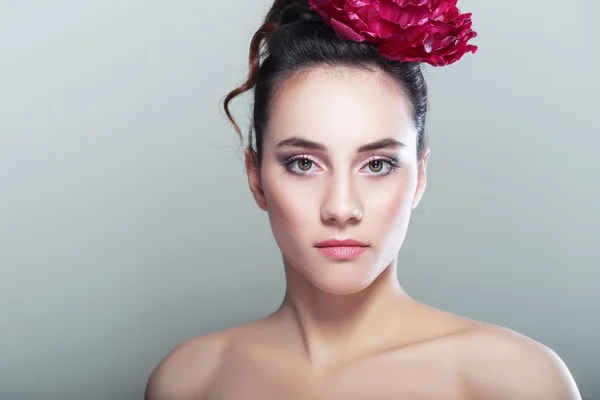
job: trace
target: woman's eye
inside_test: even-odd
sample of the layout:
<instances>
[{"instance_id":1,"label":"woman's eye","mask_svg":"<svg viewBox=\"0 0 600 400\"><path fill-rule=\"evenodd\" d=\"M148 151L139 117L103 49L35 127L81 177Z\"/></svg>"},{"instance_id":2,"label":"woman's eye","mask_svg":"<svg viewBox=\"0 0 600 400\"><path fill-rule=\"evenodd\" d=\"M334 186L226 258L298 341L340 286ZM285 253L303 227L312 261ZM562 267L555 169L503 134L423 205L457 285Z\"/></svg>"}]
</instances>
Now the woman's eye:
<instances>
[{"instance_id":1,"label":"woman's eye","mask_svg":"<svg viewBox=\"0 0 600 400\"><path fill-rule=\"evenodd\" d=\"M368 163L363 169L365 173L375 175L384 175L392 172L393 168L390 162L380 159L376 159L378 160L373 160Z\"/></svg>"},{"instance_id":2,"label":"woman's eye","mask_svg":"<svg viewBox=\"0 0 600 400\"><path fill-rule=\"evenodd\" d=\"M315 162L308 158L297 158L286 162L286 169L290 172L299 175L305 175L312 174L318 171L318 166Z\"/></svg>"}]
</instances>

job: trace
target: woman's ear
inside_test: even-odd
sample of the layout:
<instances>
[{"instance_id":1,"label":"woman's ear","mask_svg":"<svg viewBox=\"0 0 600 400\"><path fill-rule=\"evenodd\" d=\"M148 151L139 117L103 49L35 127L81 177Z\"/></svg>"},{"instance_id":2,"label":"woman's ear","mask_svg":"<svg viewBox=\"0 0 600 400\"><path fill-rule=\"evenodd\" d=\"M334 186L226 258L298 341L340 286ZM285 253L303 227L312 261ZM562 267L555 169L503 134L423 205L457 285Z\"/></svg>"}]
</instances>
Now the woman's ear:
<instances>
[{"instance_id":1,"label":"woman's ear","mask_svg":"<svg viewBox=\"0 0 600 400\"><path fill-rule=\"evenodd\" d=\"M257 204L262 210L267 211L267 205L266 200L262 186L260 171L260 168L258 164L258 159L256 151L251 148L246 148L245 153L245 163L249 186L252 194Z\"/></svg>"},{"instance_id":2,"label":"woman's ear","mask_svg":"<svg viewBox=\"0 0 600 400\"><path fill-rule=\"evenodd\" d=\"M418 169L418 179L416 191L414 196L413 205L413 211L417 207L421 200L423 196L426 187L427 181L427 166L428 160L430 153L430 149L426 147L422 158L419 162Z\"/></svg>"}]
</instances>

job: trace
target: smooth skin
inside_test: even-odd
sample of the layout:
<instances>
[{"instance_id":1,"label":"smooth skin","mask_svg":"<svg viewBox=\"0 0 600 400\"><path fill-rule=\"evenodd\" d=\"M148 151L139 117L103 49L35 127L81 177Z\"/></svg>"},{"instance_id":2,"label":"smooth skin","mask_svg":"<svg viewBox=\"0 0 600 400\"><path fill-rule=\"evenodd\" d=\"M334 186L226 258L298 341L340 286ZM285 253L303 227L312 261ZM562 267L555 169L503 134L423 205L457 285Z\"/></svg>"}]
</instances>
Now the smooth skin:
<instances>
[{"instance_id":1,"label":"smooth skin","mask_svg":"<svg viewBox=\"0 0 600 400\"><path fill-rule=\"evenodd\" d=\"M429 150L417 158L417 135L410 116L409 104L398 87L381 73L328 67L310 70L289 79L275 98L264 139L262 165L255 165L247 149L246 164L250 188L258 206L268 212L274 235L283 257L287 286L283 303L273 314L252 323L192 339L178 346L158 365L148 380L145 400L365 400L446 400L581 400L569 370L554 352L533 340L506 329L460 317L420 303L410 298L397 281L397 254L404 240L412 211L417 207L426 187ZM368 245L367 251L354 260L334 260L317 251L314 244L329 239L355 239Z\"/></svg>"}]
</instances>

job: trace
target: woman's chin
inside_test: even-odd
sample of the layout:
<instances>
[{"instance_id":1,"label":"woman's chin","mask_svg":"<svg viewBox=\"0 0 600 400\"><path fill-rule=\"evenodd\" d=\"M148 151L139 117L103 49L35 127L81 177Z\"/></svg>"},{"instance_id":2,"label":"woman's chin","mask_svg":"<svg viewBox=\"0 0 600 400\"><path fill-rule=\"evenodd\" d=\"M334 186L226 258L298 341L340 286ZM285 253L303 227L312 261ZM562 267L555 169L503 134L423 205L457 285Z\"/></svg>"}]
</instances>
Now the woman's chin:
<instances>
[{"instance_id":1,"label":"woman's chin","mask_svg":"<svg viewBox=\"0 0 600 400\"><path fill-rule=\"evenodd\" d=\"M315 274L310 275L309 280L318 289L326 293L334 295L349 295L357 293L365 289L372 284L376 277L372 274L364 273L367 271L343 272L343 271L323 273L323 271L320 271Z\"/></svg>"},{"instance_id":2,"label":"woman's chin","mask_svg":"<svg viewBox=\"0 0 600 400\"><path fill-rule=\"evenodd\" d=\"M300 259L295 262L289 262L289 259L285 259L286 263L288 279L303 286L309 285L325 293L340 296L347 295L351 295L362 291L369 287L381 274L385 270L385 266L380 268L376 267L371 259L344 261L336 261L326 260L320 259ZM298 268L294 266L304 266ZM298 286L294 284L291 286Z\"/></svg>"}]
</instances>

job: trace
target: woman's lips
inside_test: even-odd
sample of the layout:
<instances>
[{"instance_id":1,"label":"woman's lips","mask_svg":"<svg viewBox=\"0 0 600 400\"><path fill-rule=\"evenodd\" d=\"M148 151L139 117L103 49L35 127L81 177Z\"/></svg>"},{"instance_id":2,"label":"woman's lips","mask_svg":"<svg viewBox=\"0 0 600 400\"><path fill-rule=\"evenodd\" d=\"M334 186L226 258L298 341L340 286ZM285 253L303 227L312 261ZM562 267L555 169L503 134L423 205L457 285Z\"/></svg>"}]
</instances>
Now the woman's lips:
<instances>
[{"instance_id":1,"label":"woman's lips","mask_svg":"<svg viewBox=\"0 0 600 400\"><path fill-rule=\"evenodd\" d=\"M367 244L354 240L349 239L347 240L328 240L315 245L319 252L331 258L341 260L350 260L356 258L365 252L368 248Z\"/></svg>"},{"instance_id":2,"label":"woman's lips","mask_svg":"<svg viewBox=\"0 0 600 400\"><path fill-rule=\"evenodd\" d=\"M323 254L331 258L335 259L344 260L348 260L355 259L366 251L368 247L351 246L347 247L343 246L339 246L335 247L319 247L318 250Z\"/></svg>"}]
</instances>

